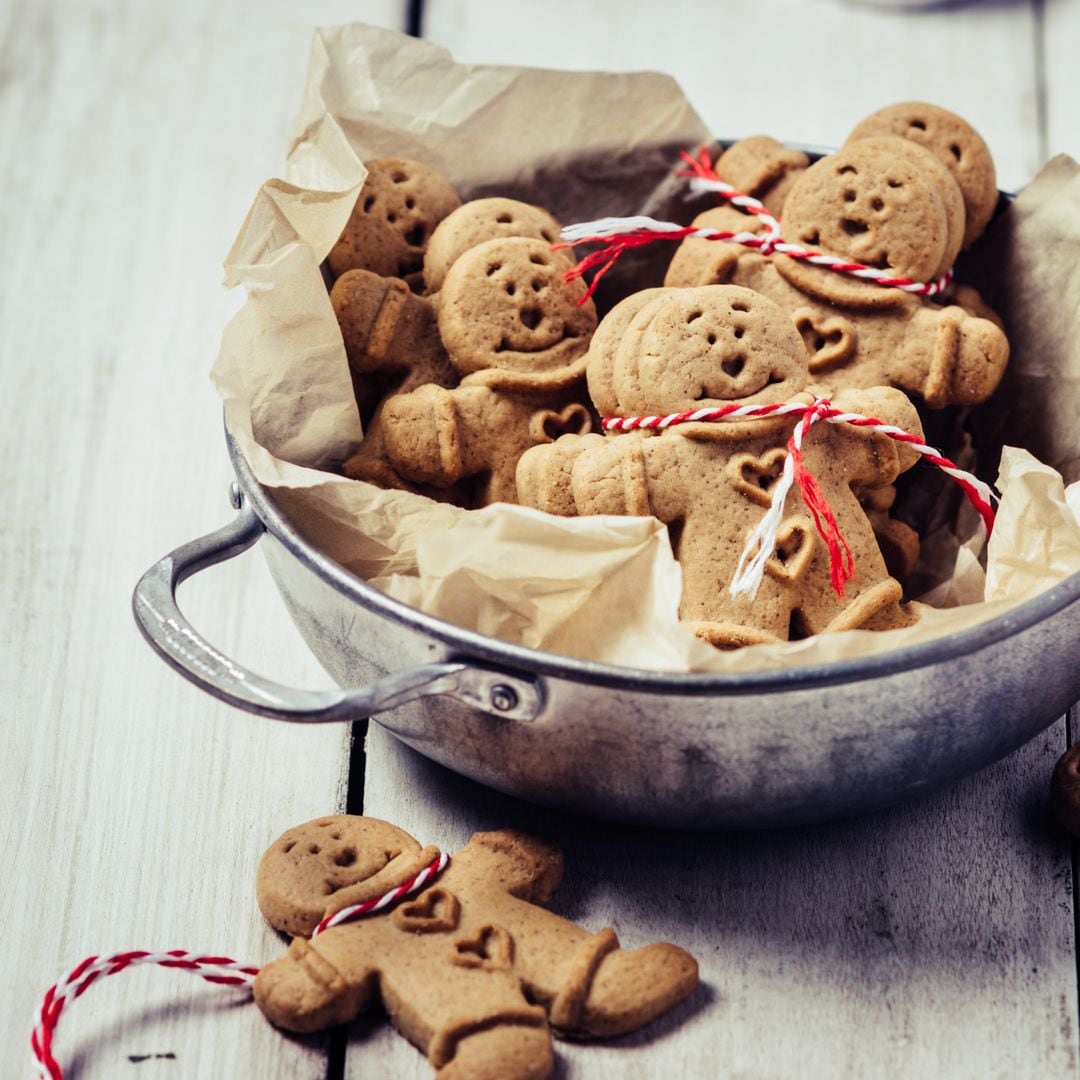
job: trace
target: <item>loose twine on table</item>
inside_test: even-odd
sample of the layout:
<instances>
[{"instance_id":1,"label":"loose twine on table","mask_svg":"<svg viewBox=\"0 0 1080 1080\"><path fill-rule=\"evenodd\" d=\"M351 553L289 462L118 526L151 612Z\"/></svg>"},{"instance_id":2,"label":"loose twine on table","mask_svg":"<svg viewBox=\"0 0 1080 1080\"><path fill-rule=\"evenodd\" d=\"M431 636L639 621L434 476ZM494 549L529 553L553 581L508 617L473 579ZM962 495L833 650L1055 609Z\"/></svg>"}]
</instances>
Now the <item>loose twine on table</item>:
<instances>
[{"instance_id":1,"label":"loose twine on table","mask_svg":"<svg viewBox=\"0 0 1080 1080\"><path fill-rule=\"evenodd\" d=\"M79 997L100 977L118 974L129 967L149 964L191 972L212 984L250 989L259 969L222 956L196 953L177 949L159 953L143 950L124 951L103 957L90 956L74 967L47 991L34 1016L31 1047L40 1080L62 1080L63 1072L53 1054L53 1041L60 1016L67 1003ZM311 939L331 928L388 909L425 886L445 869L451 859L449 855L439 852L431 862L402 884L375 898L345 908L323 919L312 932Z\"/></svg>"},{"instance_id":2,"label":"loose twine on table","mask_svg":"<svg viewBox=\"0 0 1080 1080\"><path fill-rule=\"evenodd\" d=\"M793 259L920 296L932 297L940 294L952 280L952 269L934 282L920 282L784 240L781 235L780 223L759 200L740 191L717 176L707 148L701 147L696 158L683 150L679 155L688 167L675 172L687 178L690 194L712 192L746 214L757 217L765 226L765 232L720 230L707 227L681 226L646 216L608 217L564 227L557 248L568 248L587 243L601 243L605 245L587 254L563 276L568 283L593 270L597 270L579 303L584 303L593 295L599 282L625 251L662 241L679 241L688 238L735 243L756 250L763 255L783 254Z\"/></svg>"}]
</instances>

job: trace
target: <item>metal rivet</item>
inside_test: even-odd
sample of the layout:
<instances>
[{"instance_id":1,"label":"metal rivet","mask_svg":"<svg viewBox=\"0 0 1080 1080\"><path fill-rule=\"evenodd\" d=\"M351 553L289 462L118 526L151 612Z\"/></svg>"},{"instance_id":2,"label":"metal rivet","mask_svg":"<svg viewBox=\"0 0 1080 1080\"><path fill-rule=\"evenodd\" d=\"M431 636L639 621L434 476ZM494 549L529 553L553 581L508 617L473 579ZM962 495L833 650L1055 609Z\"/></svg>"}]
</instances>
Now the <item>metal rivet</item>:
<instances>
[{"instance_id":1,"label":"metal rivet","mask_svg":"<svg viewBox=\"0 0 1080 1080\"><path fill-rule=\"evenodd\" d=\"M510 686L503 684L498 684L491 689L491 704L494 709L501 712L507 712L517 707L519 699L517 692Z\"/></svg>"},{"instance_id":2,"label":"metal rivet","mask_svg":"<svg viewBox=\"0 0 1080 1080\"><path fill-rule=\"evenodd\" d=\"M230 502L234 510L239 510L243 507L244 498L242 489L237 481L232 481L230 485L229 494Z\"/></svg>"}]
</instances>

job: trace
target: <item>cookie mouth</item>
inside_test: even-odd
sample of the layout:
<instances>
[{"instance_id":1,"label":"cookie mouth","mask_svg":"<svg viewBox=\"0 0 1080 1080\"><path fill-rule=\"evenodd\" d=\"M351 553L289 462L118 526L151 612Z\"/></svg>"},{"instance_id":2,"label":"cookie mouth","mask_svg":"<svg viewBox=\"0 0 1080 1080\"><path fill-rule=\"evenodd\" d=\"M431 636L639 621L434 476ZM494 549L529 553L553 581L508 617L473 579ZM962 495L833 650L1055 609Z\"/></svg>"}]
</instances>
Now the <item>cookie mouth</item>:
<instances>
[{"instance_id":1,"label":"cookie mouth","mask_svg":"<svg viewBox=\"0 0 1080 1080\"><path fill-rule=\"evenodd\" d=\"M776 372L770 372L764 379L759 381L756 386L743 386L731 383L725 388L727 392L716 392L722 388L701 384L691 399L696 402L741 400L753 397L775 386L789 382L789 378ZM732 380L737 379L743 370L746 361L741 358L722 361L721 368Z\"/></svg>"},{"instance_id":2,"label":"cookie mouth","mask_svg":"<svg viewBox=\"0 0 1080 1080\"><path fill-rule=\"evenodd\" d=\"M512 341L504 335L495 346L493 350L495 354L509 353L530 354L538 354L553 349L566 342L581 338L582 334L576 328L563 325L557 329L553 326L549 334L539 334L545 317L534 309L523 309L520 315L521 321L531 332L527 341L523 343Z\"/></svg>"}]
</instances>

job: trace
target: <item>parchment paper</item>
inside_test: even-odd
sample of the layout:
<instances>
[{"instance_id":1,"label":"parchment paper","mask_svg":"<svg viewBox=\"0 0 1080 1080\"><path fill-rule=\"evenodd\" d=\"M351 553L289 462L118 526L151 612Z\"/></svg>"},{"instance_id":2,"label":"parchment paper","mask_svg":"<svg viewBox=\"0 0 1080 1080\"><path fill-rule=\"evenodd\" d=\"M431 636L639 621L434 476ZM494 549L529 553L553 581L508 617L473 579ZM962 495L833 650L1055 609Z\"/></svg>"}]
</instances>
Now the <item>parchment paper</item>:
<instances>
[{"instance_id":1,"label":"parchment paper","mask_svg":"<svg viewBox=\"0 0 1080 1080\"><path fill-rule=\"evenodd\" d=\"M362 435L342 341L319 266L342 229L366 174L361 161L388 155L415 157L443 171L465 199L498 193L544 205L564 222L643 212L685 221L697 211L683 204L669 175L677 150L710 142L711 136L670 77L654 74L617 75L458 65L439 47L380 29L355 25L316 32L303 104L291 139L285 178L264 183L226 261L226 284L246 286L247 302L227 327L212 376L225 402L226 421L256 475L303 534L344 566L395 597L465 627L515 643L609 663L671 671L733 671L824 662L898 648L975 625L1080 572L1080 486L1066 493L1061 475L1022 449L1005 449L998 479L1002 500L983 573L977 537L965 542L971 518L948 524L944 543L933 542L938 583L928 598L940 605L911 628L885 633L849 632L721 654L693 637L677 620L681 578L664 528L656 519L607 517L563 519L504 504L471 512L334 475ZM970 269L1006 319L1013 348L1006 388L973 424L978 460L996 462L1001 444L1028 446L1076 479L1080 464L1080 166L1056 158L1000 220L970 259ZM658 284L662 268L629 258L610 279L607 301L646 283Z\"/></svg>"}]
</instances>

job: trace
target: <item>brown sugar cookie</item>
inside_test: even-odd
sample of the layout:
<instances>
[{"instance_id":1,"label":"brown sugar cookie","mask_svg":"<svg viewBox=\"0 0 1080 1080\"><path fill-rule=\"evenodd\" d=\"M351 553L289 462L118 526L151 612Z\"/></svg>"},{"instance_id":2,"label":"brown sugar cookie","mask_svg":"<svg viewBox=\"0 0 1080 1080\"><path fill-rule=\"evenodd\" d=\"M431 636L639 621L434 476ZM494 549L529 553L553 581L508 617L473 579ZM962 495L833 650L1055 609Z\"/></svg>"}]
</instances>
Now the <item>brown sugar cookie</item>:
<instances>
[{"instance_id":1,"label":"brown sugar cookie","mask_svg":"<svg viewBox=\"0 0 1080 1080\"><path fill-rule=\"evenodd\" d=\"M651 514L669 526L684 580L679 614L699 637L720 648L796 638L838 629L885 629L909 624L914 615L900 604L902 589L888 574L870 524L853 488L870 489L890 484L917 459L912 451L868 430L818 423L804 441L805 460L833 509L854 557L855 574L840 599L831 586L829 554L796 487L788 495L774 550L756 597L733 597L728 589L748 539L770 506L772 488L781 475L795 418L778 417L760 420L684 423L650 435L613 436L599 442L535 447L523 456L518 469L520 495L529 506L563 505L568 485L576 513ZM805 349L789 317L765 297L734 285L665 290L637 312L628 325L629 350L620 349L612 380L620 415L656 415L729 403L771 403L796 399L807 378ZM837 395L837 407L878 417L921 436L917 413L902 393L886 388Z\"/></svg>"},{"instance_id":2,"label":"brown sugar cookie","mask_svg":"<svg viewBox=\"0 0 1080 1080\"><path fill-rule=\"evenodd\" d=\"M832 395L842 390L886 386L902 389L934 408L982 403L998 385L1009 357L1009 343L997 321L971 314L958 306L942 306L894 288L872 287L880 299L868 304L859 282L850 283L846 275L821 268L803 267L796 273L792 261L781 256L767 257L736 244L690 238L681 242L665 278L666 286L689 287L718 283L739 284L766 295L788 313L804 342L809 358L810 389ZM719 229L761 228L732 207L719 207L699 215L694 225ZM845 182L840 174L832 173L839 186Z\"/></svg>"},{"instance_id":3,"label":"brown sugar cookie","mask_svg":"<svg viewBox=\"0 0 1080 1080\"><path fill-rule=\"evenodd\" d=\"M515 474L518 458L530 446L553 441L561 434L586 434L593 424L584 397L585 354L597 319L592 301L579 305L585 285L562 280L563 267L541 240L518 238L493 239L467 251L452 266L440 294L438 326L451 362L463 378L454 390L431 385L387 401L382 416L386 455L395 471L413 483L443 487L468 479L474 486L470 506L517 501Z\"/></svg>"},{"instance_id":4,"label":"brown sugar cookie","mask_svg":"<svg viewBox=\"0 0 1080 1080\"><path fill-rule=\"evenodd\" d=\"M381 1001L395 1027L424 1053L440 1078L486 1078L502 1080L545 1080L554 1068L550 1031L582 1038L619 1035L641 1027L685 999L697 986L697 962L675 945L655 944L633 951L623 951L613 930L590 932L542 908L562 879L562 853L546 842L511 829L475 834L438 878L389 909L329 929L306 941L321 918L383 894L409 880L436 855L398 828L376 819L341 815L320 819L287 831L266 850L258 871L259 906L274 927L297 936L283 957L263 967L254 981L255 1001L271 1022L289 1031L312 1032L346 1022Z\"/></svg>"},{"instance_id":5,"label":"brown sugar cookie","mask_svg":"<svg viewBox=\"0 0 1080 1080\"><path fill-rule=\"evenodd\" d=\"M341 330L358 400L363 405L364 437L356 453L344 463L344 475L385 487L413 490L438 498L439 491L424 490L400 478L387 460L383 435L383 413L386 401L398 394L406 394L424 385L455 386L460 378L446 354L438 334L435 313L429 301L412 293L402 279L380 276L368 270L351 270L342 275L332 287L331 300Z\"/></svg>"},{"instance_id":6,"label":"brown sugar cookie","mask_svg":"<svg viewBox=\"0 0 1080 1080\"><path fill-rule=\"evenodd\" d=\"M411 159L388 157L367 163L368 174L343 233L328 255L328 264L336 277L352 269L366 269L380 275L402 278L417 292L423 285L422 266L427 244L438 223L460 205L460 200L451 185L430 167Z\"/></svg>"},{"instance_id":7,"label":"brown sugar cookie","mask_svg":"<svg viewBox=\"0 0 1080 1080\"><path fill-rule=\"evenodd\" d=\"M466 202L442 221L431 236L424 259L424 280L427 293L436 293L441 289L447 273L455 261L468 250L492 239L517 236L542 240L548 248L559 241L561 225L551 214L539 207L508 198L491 197ZM572 264L572 258L567 253L557 253L556 257L564 261L568 268Z\"/></svg>"},{"instance_id":8,"label":"brown sugar cookie","mask_svg":"<svg viewBox=\"0 0 1080 1080\"><path fill-rule=\"evenodd\" d=\"M740 191L759 199L775 217L779 217L791 187L809 165L809 158L801 151L788 148L769 136L759 135L740 139L723 152L716 162L717 175Z\"/></svg>"},{"instance_id":9,"label":"brown sugar cookie","mask_svg":"<svg viewBox=\"0 0 1080 1080\"><path fill-rule=\"evenodd\" d=\"M940 107L920 102L906 102L888 106L872 114L859 123L848 138L848 143L875 135L895 135L925 147L947 166L957 180L966 208L966 224L963 243L965 248L981 235L993 214L998 198L995 169L989 149L980 135L962 118Z\"/></svg>"},{"instance_id":10,"label":"brown sugar cookie","mask_svg":"<svg viewBox=\"0 0 1080 1080\"><path fill-rule=\"evenodd\" d=\"M921 282L932 281L949 269L956 257L963 231L962 221L950 220L950 203L942 186L942 173L927 151L919 162L897 145L859 140L816 162L796 181L785 203L781 226L785 239L885 271L891 275ZM816 278L840 275L814 267L804 268ZM862 284L849 277L848 285Z\"/></svg>"}]
</instances>

